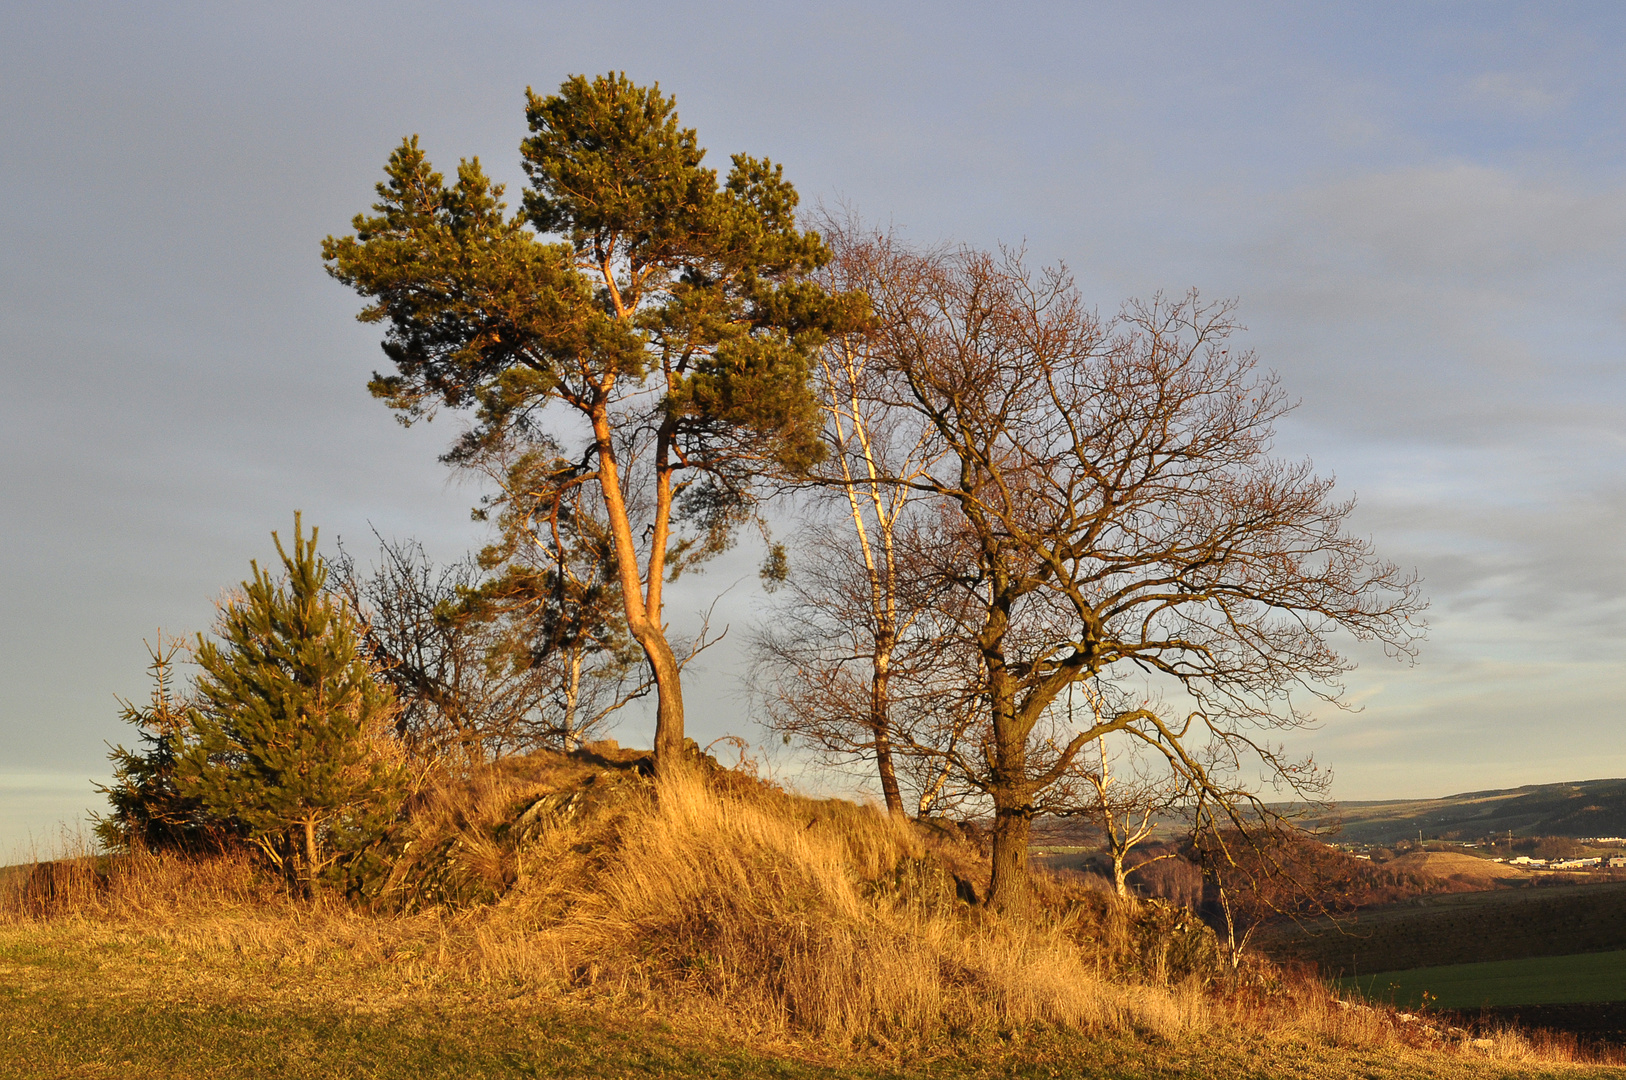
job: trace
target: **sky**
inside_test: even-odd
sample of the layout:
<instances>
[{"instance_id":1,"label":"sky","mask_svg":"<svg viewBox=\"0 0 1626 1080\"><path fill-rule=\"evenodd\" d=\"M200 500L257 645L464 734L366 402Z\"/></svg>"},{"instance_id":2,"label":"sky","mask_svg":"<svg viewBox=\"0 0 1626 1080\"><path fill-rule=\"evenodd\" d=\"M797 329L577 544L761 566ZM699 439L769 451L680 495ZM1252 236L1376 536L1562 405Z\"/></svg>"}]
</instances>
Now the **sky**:
<instances>
[{"instance_id":1,"label":"sky","mask_svg":"<svg viewBox=\"0 0 1626 1080\"><path fill-rule=\"evenodd\" d=\"M364 387L382 358L375 329L354 322L357 299L322 273L318 242L366 207L389 150L413 132L441 169L474 154L517 193L524 88L551 91L570 74L619 70L671 93L715 163L740 150L781 162L807 204L843 205L922 242L1025 243L1034 262L1066 262L1088 299L1109 315L1125 298L1190 289L1237 300L1247 343L1301 404L1279 428L1278 453L1310 459L1360 501L1351 524L1387 557L1420 573L1431 601L1429 638L1412 666L1356 646L1350 710L1287 740L1333 770L1336 798L1376 800L1626 774L1626 563L1626 111L1626 10L1614 4L1377 3L731 4L179 4L142 2L0 6L0 781L0 857L49 846L98 804L108 742L132 742L115 696L145 697L146 638L209 630L216 598L291 529L294 509L364 558L380 535L419 538L438 559L456 559L487 536L468 514L482 490L438 465L458 418L403 430ZM760 555L748 542L673 595L670 618L679 629L715 597L731 637L703 657L688 723L701 743L729 732L762 741L741 683L743 639L766 608L752 572ZM630 715L616 736L647 745L648 716Z\"/></svg>"}]
</instances>

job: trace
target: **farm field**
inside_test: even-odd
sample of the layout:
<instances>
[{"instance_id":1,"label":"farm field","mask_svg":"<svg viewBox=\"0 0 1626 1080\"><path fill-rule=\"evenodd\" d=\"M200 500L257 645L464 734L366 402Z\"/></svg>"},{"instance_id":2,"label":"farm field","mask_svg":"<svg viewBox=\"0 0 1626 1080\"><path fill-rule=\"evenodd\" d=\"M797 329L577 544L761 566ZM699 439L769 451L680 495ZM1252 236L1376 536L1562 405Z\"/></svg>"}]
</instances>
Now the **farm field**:
<instances>
[{"instance_id":1,"label":"farm field","mask_svg":"<svg viewBox=\"0 0 1626 1080\"><path fill-rule=\"evenodd\" d=\"M1548 885L1423 897L1393 905L1365 910L1342 920L1319 919L1261 927L1256 946L1275 960L1315 964L1325 976L1337 978L1368 972L1386 972L1510 960L1626 950L1626 882L1571 885Z\"/></svg>"},{"instance_id":2,"label":"farm field","mask_svg":"<svg viewBox=\"0 0 1626 1080\"><path fill-rule=\"evenodd\" d=\"M1626 1001L1626 950L1451 965L1382 972L1337 980L1341 990L1354 990L1369 999L1414 1008L1426 1002L1441 1009L1472 1010L1484 1007L1549 1004L1603 1003Z\"/></svg>"}]
</instances>

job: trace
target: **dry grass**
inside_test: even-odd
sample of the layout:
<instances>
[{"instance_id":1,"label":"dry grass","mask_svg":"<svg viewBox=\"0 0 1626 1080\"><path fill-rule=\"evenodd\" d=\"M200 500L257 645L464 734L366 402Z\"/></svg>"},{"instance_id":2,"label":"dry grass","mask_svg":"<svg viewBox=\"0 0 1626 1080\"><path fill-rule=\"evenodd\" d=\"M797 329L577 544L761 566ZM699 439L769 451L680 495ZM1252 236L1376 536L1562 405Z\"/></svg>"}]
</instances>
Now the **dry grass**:
<instances>
[{"instance_id":1,"label":"dry grass","mask_svg":"<svg viewBox=\"0 0 1626 1080\"><path fill-rule=\"evenodd\" d=\"M1409 870L1439 878L1451 878L1485 889L1509 883L1518 883L1530 876L1528 872L1520 868L1457 852L1433 852L1423 851L1399 856L1383 864L1385 867Z\"/></svg>"},{"instance_id":2,"label":"dry grass","mask_svg":"<svg viewBox=\"0 0 1626 1080\"><path fill-rule=\"evenodd\" d=\"M839 1042L880 1043L1040 1023L1087 1030L1133 1027L1173 1035L1203 1021L1199 995L1158 987L1128 987L1105 978L1056 925L1011 926L959 901L955 883L913 827L866 808L797 799L743 784L728 791L693 775L663 781L650 798L631 798L615 816L614 856L595 866L578 866L572 883L550 881L516 891L485 925L488 962L522 978L538 973L578 986L602 986L750 1019L752 1026L767 1032L805 1031ZM515 928L538 926L520 951Z\"/></svg>"},{"instance_id":3,"label":"dry grass","mask_svg":"<svg viewBox=\"0 0 1626 1080\"><path fill-rule=\"evenodd\" d=\"M171 966L128 968L129 993L145 979L184 979L203 997L222 970L313 999L380 1003L416 993L493 995L647 1015L768 1045L816 1046L830 1052L929 1054L1022 1031L1074 1032L1185 1045L1193 1039L1286 1039L1379 1053L1441 1052L1464 1059L1554 1065L1586 1059L1571 1041L1534 1042L1516 1032L1458 1033L1384 1009L1338 1003L1320 983L1261 968L1231 987L1201 978L1208 933L1170 907L1128 911L1097 893L1051 878L1041 886L1042 915L1026 925L1012 924L960 899L977 853L962 843L852 804L801 799L733 775L692 773L654 784L631 769L601 768L563 757L540 756L440 781L417 796L402 851L372 913L335 900L313 905L291 899L244 855L192 860L147 855L108 859L84 855L17 869L0 880L0 921L47 936L82 928L107 948L171 957Z\"/></svg>"}]
</instances>

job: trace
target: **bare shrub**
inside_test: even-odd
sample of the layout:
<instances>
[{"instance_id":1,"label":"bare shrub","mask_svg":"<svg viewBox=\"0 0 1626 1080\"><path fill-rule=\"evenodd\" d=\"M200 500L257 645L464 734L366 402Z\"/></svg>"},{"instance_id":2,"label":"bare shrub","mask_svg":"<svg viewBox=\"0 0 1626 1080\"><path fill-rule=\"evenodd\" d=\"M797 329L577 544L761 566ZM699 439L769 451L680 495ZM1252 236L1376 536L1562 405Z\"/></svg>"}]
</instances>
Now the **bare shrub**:
<instances>
[{"instance_id":1,"label":"bare shrub","mask_svg":"<svg viewBox=\"0 0 1626 1080\"><path fill-rule=\"evenodd\" d=\"M1201 910L1203 896L1203 877L1201 869L1189 861L1176 855L1157 858L1145 857L1137 861L1132 854L1130 861L1133 868L1129 876L1130 884L1143 896L1158 898L1173 904L1196 910Z\"/></svg>"}]
</instances>

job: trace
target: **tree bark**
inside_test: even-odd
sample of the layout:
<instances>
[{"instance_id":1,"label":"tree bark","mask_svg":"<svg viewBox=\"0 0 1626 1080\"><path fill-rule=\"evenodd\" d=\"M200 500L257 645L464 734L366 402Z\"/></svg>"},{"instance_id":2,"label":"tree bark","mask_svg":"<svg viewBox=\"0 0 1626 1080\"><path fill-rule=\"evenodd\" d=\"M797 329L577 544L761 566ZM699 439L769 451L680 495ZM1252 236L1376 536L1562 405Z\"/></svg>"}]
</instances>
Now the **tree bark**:
<instances>
[{"instance_id":1,"label":"tree bark","mask_svg":"<svg viewBox=\"0 0 1626 1080\"><path fill-rule=\"evenodd\" d=\"M999 913L1018 919L1026 917L1028 909L1028 884L1027 863L1031 826L1031 812L1024 806L996 805L993 833L992 869L989 903Z\"/></svg>"},{"instance_id":2,"label":"tree bark","mask_svg":"<svg viewBox=\"0 0 1626 1080\"><path fill-rule=\"evenodd\" d=\"M661 774L669 774L683 755L685 741L684 732L684 709L679 666L673 651L663 635L657 634L647 639L639 638L649 661L656 684L658 704L654 750L656 771Z\"/></svg>"},{"instance_id":3,"label":"tree bark","mask_svg":"<svg viewBox=\"0 0 1626 1080\"><path fill-rule=\"evenodd\" d=\"M307 899L314 899L316 892L316 879L317 849L314 819L307 817L304 822L304 845L305 895Z\"/></svg>"},{"instance_id":4,"label":"tree bark","mask_svg":"<svg viewBox=\"0 0 1626 1080\"><path fill-rule=\"evenodd\" d=\"M906 815L894 765L890 735L889 668L890 650L877 646L872 681L871 721L877 765L888 814L900 817Z\"/></svg>"},{"instance_id":5,"label":"tree bark","mask_svg":"<svg viewBox=\"0 0 1626 1080\"><path fill-rule=\"evenodd\" d=\"M1027 764L1027 738L1033 723L1018 714L1014 683L1004 655L1005 637L1009 629L1012 598L1008 590L1009 582L1001 567L985 555L986 564L993 563L992 597L978 635L978 645L986 670L986 687L990 705L993 742L989 791L995 806L991 879L989 901L994 910L1016 919L1026 918L1028 906L1028 848L1033 814ZM987 531L982 529L984 553L992 548Z\"/></svg>"},{"instance_id":6,"label":"tree bark","mask_svg":"<svg viewBox=\"0 0 1626 1080\"><path fill-rule=\"evenodd\" d=\"M581 644L577 643L570 647L570 672L566 689L566 702L563 725L564 729L562 741L567 752L578 748L579 740L576 728L576 719L580 690L581 670L583 661Z\"/></svg>"},{"instance_id":7,"label":"tree bark","mask_svg":"<svg viewBox=\"0 0 1626 1080\"><path fill-rule=\"evenodd\" d=\"M680 666L665 634L662 619L662 588L672 500L669 469L660 468L648 568L641 571L627 506L621 488L608 410L601 403L592 414L598 461L598 481L604 500L629 631L645 653L656 686L658 709L653 751L657 773L667 773L682 756L684 746L684 715Z\"/></svg>"},{"instance_id":8,"label":"tree bark","mask_svg":"<svg viewBox=\"0 0 1626 1080\"><path fill-rule=\"evenodd\" d=\"M1114 846L1112 853L1115 891L1118 897L1126 900L1129 896L1129 889L1127 883L1127 872L1125 868L1125 853Z\"/></svg>"}]
</instances>

